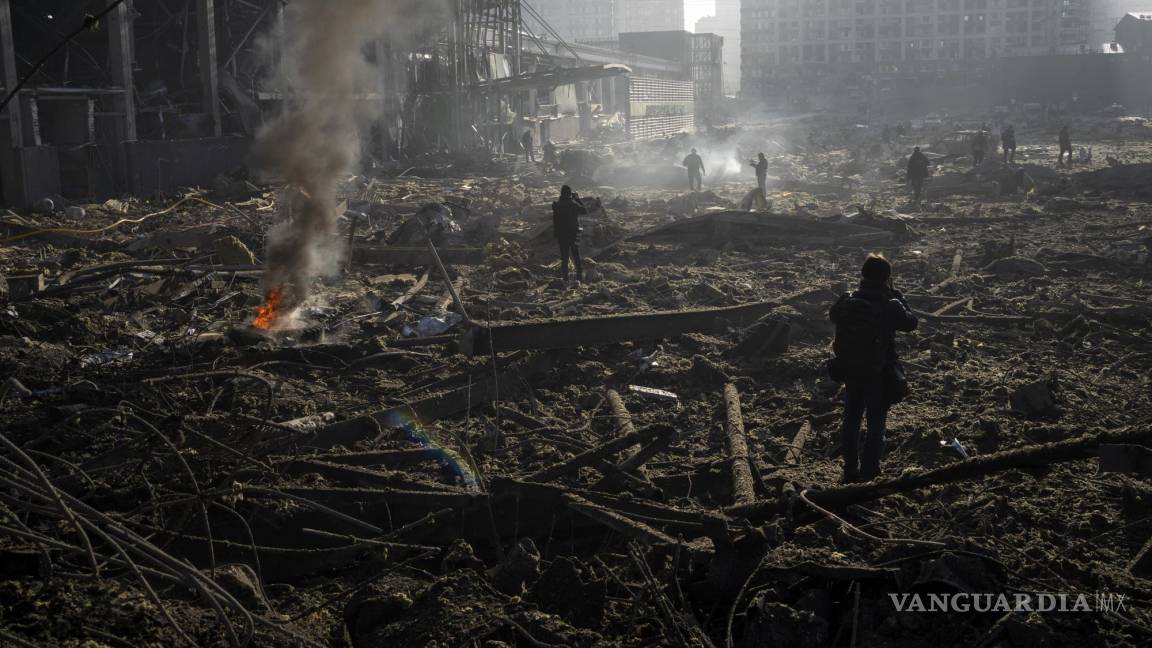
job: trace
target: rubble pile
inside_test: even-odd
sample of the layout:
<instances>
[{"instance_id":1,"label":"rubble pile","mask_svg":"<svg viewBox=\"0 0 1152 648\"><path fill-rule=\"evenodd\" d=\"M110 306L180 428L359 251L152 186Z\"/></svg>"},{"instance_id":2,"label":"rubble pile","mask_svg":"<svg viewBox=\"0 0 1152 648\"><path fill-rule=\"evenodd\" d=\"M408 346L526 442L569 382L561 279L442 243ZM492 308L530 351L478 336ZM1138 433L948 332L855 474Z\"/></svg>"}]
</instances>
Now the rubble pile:
<instances>
[{"instance_id":1,"label":"rubble pile","mask_svg":"<svg viewBox=\"0 0 1152 648\"><path fill-rule=\"evenodd\" d=\"M244 183L242 195L192 191L166 204L120 199L94 205L55 205L1 216L0 401L0 597L6 610L0 642L13 645L497 646L907 646L941 635L982 646L1143 645L1151 628L1152 533L1148 401L1152 379L1152 224L1147 165L1096 161L1066 170L1022 136L1027 186L1003 192L999 164L973 171L961 159L941 157L925 206L909 205L902 183L903 148L864 164L879 135L854 132L844 146L791 144L780 131L717 135L767 152L772 176L760 210L738 209L754 182L750 169L707 177L702 194L667 190L670 164L657 147L570 153L553 176L534 168L510 174L467 160L343 183L340 211L341 272L318 281L309 299L293 312L278 312L262 290L265 237L285 193ZM884 474L871 484L840 485L840 386L828 380L829 305L854 283L864 253L883 250L922 325L900 341L914 393L892 412ZM890 593L1122 594L1125 606L1105 613L895 613ZM559 275L549 204L573 176L591 209L583 219L586 281L566 286ZM1125 160L1148 153L1135 141Z\"/></svg>"}]
</instances>

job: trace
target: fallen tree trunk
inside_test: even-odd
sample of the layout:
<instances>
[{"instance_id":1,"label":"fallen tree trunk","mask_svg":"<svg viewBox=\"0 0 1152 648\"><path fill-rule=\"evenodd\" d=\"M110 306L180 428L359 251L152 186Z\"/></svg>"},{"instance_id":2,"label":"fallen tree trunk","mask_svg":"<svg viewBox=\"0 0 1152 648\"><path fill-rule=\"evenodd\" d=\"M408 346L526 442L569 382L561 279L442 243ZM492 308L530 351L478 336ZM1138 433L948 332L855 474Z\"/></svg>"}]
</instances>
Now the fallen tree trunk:
<instances>
[{"instance_id":1,"label":"fallen tree trunk","mask_svg":"<svg viewBox=\"0 0 1152 648\"><path fill-rule=\"evenodd\" d=\"M1087 435L1054 443L1033 445L970 459L936 469L903 475L897 478L879 482L838 487L821 491L809 490L806 496L814 503L823 507L839 507L867 502L900 492L906 492L930 486L978 478L1010 469L1043 466L1095 457L1100 445L1134 443L1152 439L1152 426L1139 426L1116 431ZM729 516L746 518L754 522L764 522L787 512L793 504L792 498L788 497L728 507L724 512Z\"/></svg>"},{"instance_id":2,"label":"fallen tree trunk","mask_svg":"<svg viewBox=\"0 0 1152 648\"><path fill-rule=\"evenodd\" d=\"M724 399L726 416L727 446L733 497L733 501L738 505L746 505L755 502L754 486L749 461L747 443L739 395L735 385L728 383L724 389Z\"/></svg>"}]
</instances>

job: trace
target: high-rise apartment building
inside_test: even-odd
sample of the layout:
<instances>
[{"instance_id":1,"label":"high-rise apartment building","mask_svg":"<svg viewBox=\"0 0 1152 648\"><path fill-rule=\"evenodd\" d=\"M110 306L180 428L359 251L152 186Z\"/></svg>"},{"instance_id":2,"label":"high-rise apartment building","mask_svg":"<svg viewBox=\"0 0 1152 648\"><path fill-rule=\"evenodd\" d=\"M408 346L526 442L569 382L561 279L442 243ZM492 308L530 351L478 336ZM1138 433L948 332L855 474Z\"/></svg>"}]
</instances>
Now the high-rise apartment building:
<instances>
[{"instance_id":1,"label":"high-rise apartment building","mask_svg":"<svg viewBox=\"0 0 1152 648\"><path fill-rule=\"evenodd\" d=\"M566 41L611 46L616 42L620 33L638 32L679 31L684 30L684 0L532 0L530 9L524 9L525 23L536 34L547 37L558 36ZM557 34L551 34L534 14L538 14Z\"/></svg>"},{"instance_id":2,"label":"high-rise apartment building","mask_svg":"<svg viewBox=\"0 0 1152 648\"><path fill-rule=\"evenodd\" d=\"M695 33L712 33L724 38L723 55L724 93L729 94L736 94L740 92L741 70L741 21L740 10L741 0L715 0L716 8L715 15L700 19L695 26Z\"/></svg>"},{"instance_id":3,"label":"high-rise apartment building","mask_svg":"<svg viewBox=\"0 0 1152 648\"><path fill-rule=\"evenodd\" d=\"M685 26L684 0L617 0L617 33L668 31L682 31Z\"/></svg>"},{"instance_id":4,"label":"high-rise apartment building","mask_svg":"<svg viewBox=\"0 0 1152 648\"><path fill-rule=\"evenodd\" d=\"M632 0L532 0L531 5L532 10L524 9L523 14L526 26L536 34L548 38L559 37L568 42L584 42L607 41L615 39L620 31L618 27L618 5ZM533 11L545 20L556 34L550 33L536 17Z\"/></svg>"},{"instance_id":5,"label":"high-rise apartment building","mask_svg":"<svg viewBox=\"0 0 1152 648\"><path fill-rule=\"evenodd\" d=\"M962 74L984 67L995 57L1088 51L1089 0L742 0L742 90L753 96L769 94L773 86L806 79L814 89L821 77L834 77L842 81L868 77L911 78L928 74Z\"/></svg>"}]
</instances>

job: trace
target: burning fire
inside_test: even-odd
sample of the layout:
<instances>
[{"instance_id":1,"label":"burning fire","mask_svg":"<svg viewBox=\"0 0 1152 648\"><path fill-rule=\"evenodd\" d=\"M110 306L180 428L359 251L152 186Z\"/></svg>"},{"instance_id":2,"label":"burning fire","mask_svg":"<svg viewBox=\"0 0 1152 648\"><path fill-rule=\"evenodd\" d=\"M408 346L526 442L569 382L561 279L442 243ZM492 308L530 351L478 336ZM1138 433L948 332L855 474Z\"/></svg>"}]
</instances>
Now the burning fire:
<instances>
[{"instance_id":1,"label":"burning fire","mask_svg":"<svg viewBox=\"0 0 1152 648\"><path fill-rule=\"evenodd\" d=\"M269 331L281 316L281 308L283 297L283 287L277 287L268 291L265 299L265 303L260 306L252 325L256 328Z\"/></svg>"}]
</instances>

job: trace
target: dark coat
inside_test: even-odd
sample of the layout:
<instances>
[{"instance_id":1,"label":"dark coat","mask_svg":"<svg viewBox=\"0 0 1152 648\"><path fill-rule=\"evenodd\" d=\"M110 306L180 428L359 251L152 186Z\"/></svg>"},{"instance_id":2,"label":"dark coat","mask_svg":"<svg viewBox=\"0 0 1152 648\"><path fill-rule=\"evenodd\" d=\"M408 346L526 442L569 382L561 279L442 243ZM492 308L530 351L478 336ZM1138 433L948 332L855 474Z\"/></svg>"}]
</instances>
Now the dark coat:
<instances>
[{"instance_id":1,"label":"dark coat","mask_svg":"<svg viewBox=\"0 0 1152 648\"><path fill-rule=\"evenodd\" d=\"M922 180L928 178L929 159L921 152L913 152L909 159L907 169L907 176L910 181Z\"/></svg>"},{"instance_id":2,"label":"dark coat","mask_svg":"<svg viewBox=\"0 0 1152 648\"><path fill-rule=\"evenodd\" d=\"M768 168L768 164L766 158L758 161L752 165L754 167L757 178L763 178L767 176Z\"/></svg>"},{"instance_id":3,"label":"dark coat","mask_svg":"<svg viewBox=\"0 0 1152 648\"><path fill-rule=\"evenodd\" d=\"M701 157L697 154L690 154L684 158L682 165L688 169L689 173L694 175L699 174L704 171L704 165Z\"/></svg>"},{"instance_id":4,"label":"dark coat","mask_svg":"<svg viewBox=\"0 0 1152 648\"><path fill-rule=\"evenodd\" d=\"M558 241L571 243L576 241L579 235L579 216L587 213L587 209L579 199L567 198L562 198L552 204L553 212L553 223L555 235Z\"/></svg>"},{"instance_id":5,"label":"dark coat","mask_svg":"<svg viewBox=\"0 0 1152 648\"><path fill-rule=\"evenodd\" d=\"M898 359L895 346L895 335L896 331L907 332L915 330L918 325L918 319L906 302L902 294L898 291L890 290L886 284L865 279L861 281L859 288L851 293L846 293L830 308L829 317L834 324L838 322L845 301L853 297L883 304L881 314L881 325L885 332L885 355L889 364L897 363Z\"/></svg>"}]
</instances>

